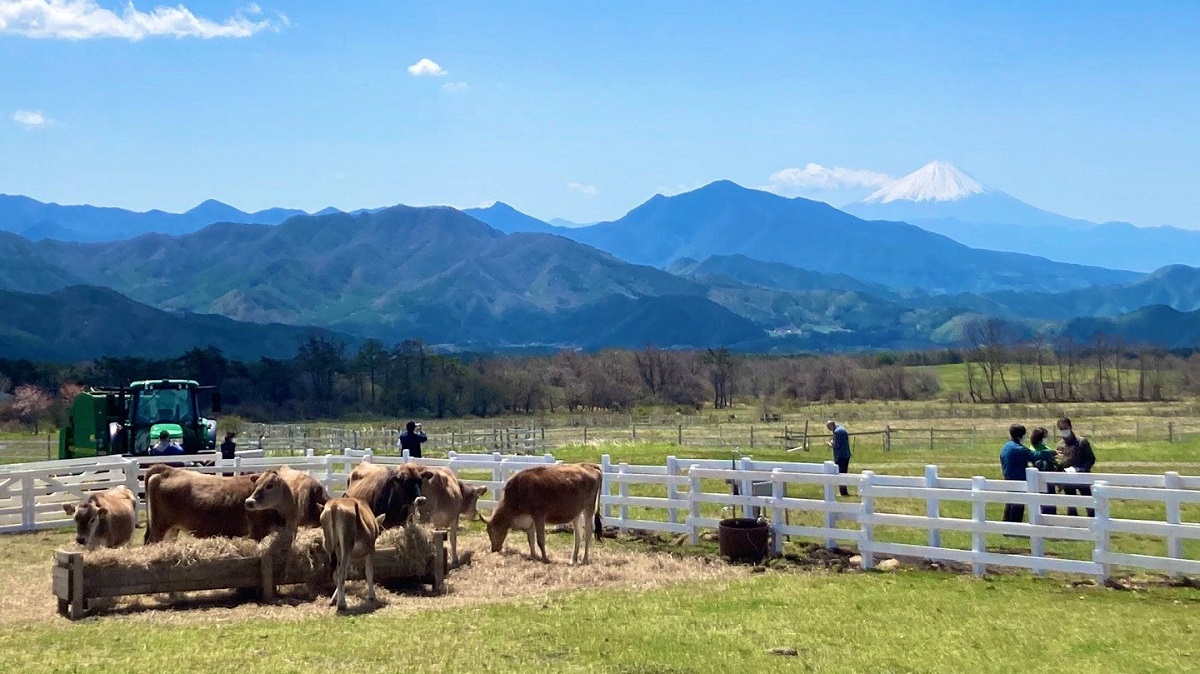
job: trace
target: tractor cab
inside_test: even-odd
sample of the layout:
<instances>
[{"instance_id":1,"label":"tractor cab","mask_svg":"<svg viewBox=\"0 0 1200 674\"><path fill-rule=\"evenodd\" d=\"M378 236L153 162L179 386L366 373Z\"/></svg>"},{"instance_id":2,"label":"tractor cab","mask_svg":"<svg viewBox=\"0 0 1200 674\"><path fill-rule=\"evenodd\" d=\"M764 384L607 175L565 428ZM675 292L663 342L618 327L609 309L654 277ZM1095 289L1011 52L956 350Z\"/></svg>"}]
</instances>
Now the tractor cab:
<instances>
[{"instance_id":1,"label":"tractor cab","mask_svg":"<svg viewBox=\"0 0 1200 674\"><path fill-rule=\"evenodd\" d=\"M60 432L60 458L108 454L147 455L164 431L189 454L216 450L216 421L203 415L204 411L220 412L220 394L212 387L202 387L196 381L163 379L134 382L121 388L90 389L79 395L73 403L67 426Z\"/></svg>"}]
</instances>

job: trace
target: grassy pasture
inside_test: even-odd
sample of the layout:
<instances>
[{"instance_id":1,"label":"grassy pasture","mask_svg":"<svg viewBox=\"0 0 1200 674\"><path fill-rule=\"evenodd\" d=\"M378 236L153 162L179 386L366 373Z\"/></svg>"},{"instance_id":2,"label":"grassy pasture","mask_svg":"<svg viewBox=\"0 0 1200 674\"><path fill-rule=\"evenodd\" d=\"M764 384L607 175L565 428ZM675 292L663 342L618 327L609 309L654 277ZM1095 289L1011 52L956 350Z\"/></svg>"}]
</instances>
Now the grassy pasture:
<instances>
[{"instance_id":1,"label":"grassy pasture","mask_svg":"<svg viewBox=\"0 0 1200 674\"><path fill-rule=\"evenodd\" d=\"M909 569L889 574L770 569L758 575L718 563L703 565L635 552L619 542L605 540L593 566L574 569L563 563L571 537L549 536L555 563L547 567L511 552L494 556L477 533L466 538L475 555L470 565L450 575L451 592L443 598L384 593L384 606L336 617L320 598L288 596L273 605L202 603L185 610L132 610L72 623L51 614L48 587L48 550L67 541L65 532L7 536L0 552L0 656L9 672L221 672L253 662L277 672L328 670L362 672L725 672L743 668L795 671L915 672L919 671L1048 672L1077 667L1097 671L1187 671L1196 653L1194 614L1200 604L1200 589L1152 585L1122 592L1062 578L1007 574L980 580L948 573ZM768 654L774 647L796 648L797 657ZM360 605L363 587L353 583L351 606ZM525 541L510 538L508 550L522 550Z\"/></svg>"}]
</instances>

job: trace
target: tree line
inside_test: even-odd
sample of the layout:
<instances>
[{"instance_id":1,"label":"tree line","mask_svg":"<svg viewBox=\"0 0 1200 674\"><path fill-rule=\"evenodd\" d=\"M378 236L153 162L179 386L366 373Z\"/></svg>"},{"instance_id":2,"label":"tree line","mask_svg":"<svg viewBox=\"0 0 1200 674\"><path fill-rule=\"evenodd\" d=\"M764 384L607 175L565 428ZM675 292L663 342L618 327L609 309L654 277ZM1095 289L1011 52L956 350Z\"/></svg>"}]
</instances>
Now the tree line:
<instances>
[{"instance_id":1,"label":"tree line","mask_svg":"<svg viewBox=\"0 0 1200 674\"><path fill-rule=\"evenodd\" d=\"M653 348L515 356L437 353L415 339L389 345L370 339L355 350L316 334L306 340L291 359L230 360L216 348L196 348L174 358L103 357L89 362L63 365L0 358L0 406L0 422L30 426L61 423L72 398L85 385L115 386L143 379L182 378L220 387L226 411L255 421L411 417L445 418L583 411L628 411L640 406L669 406L681 410L722 409L737 403L757 405L765 416L774 409L805 403L863 400L920 400L940 396L940 382L933 368L914 368L920 365L960 364L966 371L967 393L949 395L967 402L1070 400L1157 400L1200 392L1200 357L1162 350L1132 349L1111 340L1085 345L1064 341L1052 344L1008 342L998 327L983 324L967 348L901 353L771 356L733 353L725 348L688 351Z\"/></svg>"}]
</instances>

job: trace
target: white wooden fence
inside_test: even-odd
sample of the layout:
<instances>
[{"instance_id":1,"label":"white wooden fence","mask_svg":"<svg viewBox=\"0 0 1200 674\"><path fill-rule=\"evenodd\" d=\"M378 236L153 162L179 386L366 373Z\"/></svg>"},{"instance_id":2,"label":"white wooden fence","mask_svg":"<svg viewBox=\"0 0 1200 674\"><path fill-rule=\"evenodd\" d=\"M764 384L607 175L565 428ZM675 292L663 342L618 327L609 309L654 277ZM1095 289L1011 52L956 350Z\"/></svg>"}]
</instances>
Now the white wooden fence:
<instances>
[{"instance_id":1,"label":"white wooden fence","mask_svg":"<svg viewBox=\"0 0 1200 674\"><path fill-rule=\"evenodd\" d=\"M725 516L765 516L771 523L773 552L781 553L786 537L814 537L830 547L842 542L856 546L867 569L883 556L902 556L968 564L980 575L989 565L1086 574L1107 580L1115 567L1200 575L1199 546L1186 555L1185 542L1200 540L1200 523L1183 521L1184 510L1200 515L1200 478L1169 473L1158 475L1040 473L1030 467L1025 481L941 477L936 466L927 466L924 475L839 474L834 463L757 462L746 456L736 462L668 457L664 465L613 464L607 454L600 461L605 478L601 496L602 515L606 525L687 535L696 544L704 530L716 529ZM90 493L123 484L137 491L146 467L155 463L196 460L188 457L107 457L0 466L0 533L70 526L61 504L80 501ZM227 461L218 459L192 468L205 473L244 473L285 465L312 473L332 495L341 493L354 466L363 459L382 464L420 463L451 468L466 482L490 488L480 505L490 509L510 475L530 466L558 463L552 455L452 454L447 459L412 459L408 456L374 456L370 450L345 450L340 454L317 455L311 450L303 457L263 457L252 451ZM1113 541L1129 535L1163 539L1163 555L1134 554L1114 549ZM987 504L1021 503L1027 507L1028 522L989 521ZM1091 559L1074 559L1046 554L1046 540L1083 542L1091 551ZM1029 554L989 551L985 537L1003 534L1028 538ZM1123 519L1116 516L1127 501L1150 503L1163 519ZM1092 495L1045 494L1048 479L1056 484L1091 485ZM1095 517L1042 514L1041 506L1094 508ZM943 531L969 536L969 548L943 544ZM970 516L947 516L943 504L969 504ZM895 534L883 535L878 528L910 532L897 543ZM857 490L850 498L836 496L842 485ZM898 501L911 504L896 513Z\"/></svg>"}]
</instances>

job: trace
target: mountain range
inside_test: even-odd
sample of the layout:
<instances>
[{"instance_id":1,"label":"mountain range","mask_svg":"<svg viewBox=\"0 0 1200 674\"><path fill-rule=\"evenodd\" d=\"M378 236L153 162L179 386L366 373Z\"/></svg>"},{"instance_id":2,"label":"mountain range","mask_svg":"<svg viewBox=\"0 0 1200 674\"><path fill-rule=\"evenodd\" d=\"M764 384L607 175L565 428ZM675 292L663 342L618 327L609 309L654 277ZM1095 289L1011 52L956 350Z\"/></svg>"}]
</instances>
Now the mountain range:
<instances>
[{"instance_id":1,"label":"mountain range","mask_svg":"<svg viewBox=\"0 0 1200 674\"><path fill-rule=\"evenodd\" d=\"M1169 227L1138 227L1126 222L1097 223L1063 216L1034 207L998 190L988 187L967 173L947 162L934 161L859 201L844 206L843 210L866 219L903 221L949 237L968 246L992 250L1037 254L1057 261L1145 272L1170 264L1200 264L1200 231Z\"/></svg>"},{"instance_id":2,"label":"mountain range","mask_svg":"<svg viewBox=\"0 0 1200 674\"><path fill-rule=\"evenodd\" d=\"M158 354L212 344L238 357L289 355L314 326L347 342L373 336L391 341L415 337L441 348L482 350L724 345L761 352L813 349L918 348L962 343L971 323L991 317L1005 321L1014 335L1069 334L1080 339L1105 331L1171 346L1187 345L1200 309L1200 269L1170 265L1151 274L1053 261L1032 255L974 248L867 208L905 208L909 217L946 205L965 218L967 205L997 217L1018 217L1027 206L947 165L935 163L863 200L865 220L822 203L757 191L722 180L682 195L654 197L615 221L563 227L533 218L502 202L478 209L396 207L306 214L276 208L250 215L214 201L182 214L103 210L43 205L60 219L42 221L100 238L108 218L124 218L124 229L167 226L190 231L146 232L113 240L69 241L0 231L0 312L1 352L65 359L124 354ZM1043 229L1087 228L1091 223L1053 223L1054 214L1025 213ZM27 220L0 219L0 227L14 229Z\"/></svg>"}]
</instances>

